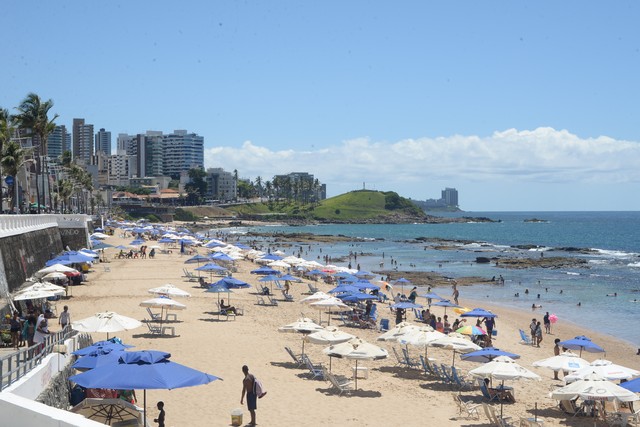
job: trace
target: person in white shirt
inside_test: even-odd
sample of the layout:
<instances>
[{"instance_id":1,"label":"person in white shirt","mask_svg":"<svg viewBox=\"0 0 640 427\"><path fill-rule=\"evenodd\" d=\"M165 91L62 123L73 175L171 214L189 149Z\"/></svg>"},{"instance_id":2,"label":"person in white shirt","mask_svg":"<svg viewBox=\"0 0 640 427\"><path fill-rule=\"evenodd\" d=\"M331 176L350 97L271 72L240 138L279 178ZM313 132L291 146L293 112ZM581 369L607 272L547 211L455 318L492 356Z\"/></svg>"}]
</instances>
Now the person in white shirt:
<instances>
[{"instance_id":1,"label":"person in white shirt","mask_svg":"<svg viewBox=\"0 0 640 427\"><path fill-rule=\"evenodd\" d=\"M60 314L59 319L59 323L62 329L65 329L66 326L70 324L71 320L70 319L70 313L68 310L68 306L65 305L62 313Z\"/></svg>"}]
</instances>

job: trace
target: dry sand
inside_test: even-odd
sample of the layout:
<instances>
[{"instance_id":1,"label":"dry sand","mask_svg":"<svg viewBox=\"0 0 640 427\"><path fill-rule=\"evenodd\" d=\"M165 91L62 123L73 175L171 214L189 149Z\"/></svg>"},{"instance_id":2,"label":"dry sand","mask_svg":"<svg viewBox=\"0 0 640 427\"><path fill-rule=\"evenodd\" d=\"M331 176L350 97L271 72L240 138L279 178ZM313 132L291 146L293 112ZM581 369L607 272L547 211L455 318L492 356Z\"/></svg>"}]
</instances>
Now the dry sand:
<instances>
[{"instance_id":1,"label":"dry sand","mask_svg":"<svg viewBox=\"0 0 640 427\"><path fill-rule=\"evenodd\" d=\"M174 324L179 337L156 338L149 335L145 327L117 334L125 343L135 345L135 350L152 349L167 351L172 354L172 360L223 378L207 385L177 390L152 390L147 392L148 419L153 419L157 413L155 403L162 399L165 403L167 426L230 426L230 411L240 407L242 374L241 366L246 364L268 389L268 395L258 402L257 423L263 426L288 425L390 426L445 425L489 425L483 413L479 420L460 419L452 398L453 389L430 379L419 371L396 367L395 358L359 364L369 368L369 378L358 380L359 390L351 396L339 396L332 391L329 382L308 379L306 370L295 368L283 346L290 346L296 353L301 350L301 335L279 333L276 329L304 315L317 319L317 312L298 302L308 289L306 284L293 284L292 289L296 302L281 302L278 307L257 306L254 288L235 290L231 297L231 304L244 307L244 316L238 316L235 321L218 320L215 311L216 294L206 293L194 282L187 282L181 277L184 266L193 271L195 264L184 265L186 258L174 250L174 254L157 254L156 259L111 260L108 264L97 264L89 275L87 284L72 288L73 296L66 302L75 321L98 312L109 310L141 320L149 316L139 303L151 297L147 289L169 283L191 292L191 298L179 300L187 305L187 309L178 313L179 322ZM550 335L545 335L540 349L521 344L517 328L527 331L533 314L463 299L459 302L468 307L482 306L498 313L496 347L520 354L519 363L539 374L544 380L513 382L517 403L505 405L504 413L515 418L532 415L535 403L546 425L590 425L587 420L571 419L558 410L556 401L547 397L550 387L561 382L553 381L553 372L531 366L532 362L553 355L553 339L587 334L607 350L607 359L637 369L640 357L635 355L636 349L611 337L590 332L585 328L559 321ZM257 266L248 261L240 261L235 276L255 285L257 278L248 272ZM304 349L313 362L328 364L328 358L322 354L322 346L307 344ZM344 376L351 375L352 360L333 359L333 371ZM349 328L341 329L374 343L380 332ZM430 349L428 354L439 362L451 364L452 354L448 350ZM478 403L482 401L480 391L462 392L464 397ZM455 365L467 371L479 365L458 359ZM395 319L389 309L380 303L380 317ZM127 243L130 239L111 237L108 242L115 245ZM410 348L411 355L417 357L423 350ZM107 338L105 334L93 334L96 341ZM377 342L391 352L392 344ZM245 424L250 419L247 410L243 407ZM595 360L598 355L586 354L586 360ZM326 291L330 286L319 282L320 289ZM110 259L116 249L105 251ZM142 391L137 391L138 398L142 406ZM541 319L544 313L537 312L533 315ZM331 320L332 324L340 325L339 320Z\"/></svg>"}]
</instances>

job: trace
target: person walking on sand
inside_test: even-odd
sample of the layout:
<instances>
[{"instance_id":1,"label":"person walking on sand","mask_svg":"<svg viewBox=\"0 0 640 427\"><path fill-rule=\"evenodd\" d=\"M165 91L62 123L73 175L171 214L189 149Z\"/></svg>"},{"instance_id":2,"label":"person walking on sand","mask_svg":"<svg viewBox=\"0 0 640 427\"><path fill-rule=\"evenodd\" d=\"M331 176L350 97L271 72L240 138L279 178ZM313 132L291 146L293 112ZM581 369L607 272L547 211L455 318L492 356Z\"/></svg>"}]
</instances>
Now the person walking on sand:
<instances>
[{"instance_id":1,"label":"person walking on sand","mask_svg":"<svg viewBox=\"0 0 640 427\"><path fill-rule=\"evenodd\" d=\"M255 377L249 373L249 369L247 365L242 366L242 371L245 376L243 380L243 386L241 398L241 404L243 404L245 395L246 393L247 401L247 407L250 413L251 417L250 426L256 426L256 416L255 411L257 408L257 396L254 390L255 381Z\"/></svg>"},{"instance_id":2,"label":"person walking on sand","mask_svg":"<svg viewBox=\"0 0 640 427\"><path fill-rule=\"evenodd\" d=\"M458 305L459 294L459 290L457 288L457 284L454 283L453 286L453 292L452 294L454 301L455 304Z\"/></svg>"},{"instance_id":3,"label":"person walking on sand","mask_svg":"<svg viewBox=\"0 0 640 427\"><path fill-rule=\"evenodd\" d=\"M559 344L561 340L557 338L554 341L554 356L559 356L560 354L560 349ZM559 380L558 375L559 370L554 370L554 380Z\"/></svg>"},{"instance_id":4,"label":"person walking on sand","mask_svg":"<svg viewBox=\"0 0 640 427\"><path fill-rule=\"evenodd\" d=\"M63 311L60 315L58 321L63 331L66 327L66 326L70 324L70 321L71 317L68 308L69 307L65 305Z\"/></svg>"},{"instance_id":5,"label":"person walking on sand","mask_svg":"<svg viewBox=\"0 0 640 427\"><path fill-rule=\"evenodd\" d=\"M546 312L546 313L543 318L543 321L546 333L549 334L551 333L551 325L549 312Z\"/></svg>"}]
</instances>

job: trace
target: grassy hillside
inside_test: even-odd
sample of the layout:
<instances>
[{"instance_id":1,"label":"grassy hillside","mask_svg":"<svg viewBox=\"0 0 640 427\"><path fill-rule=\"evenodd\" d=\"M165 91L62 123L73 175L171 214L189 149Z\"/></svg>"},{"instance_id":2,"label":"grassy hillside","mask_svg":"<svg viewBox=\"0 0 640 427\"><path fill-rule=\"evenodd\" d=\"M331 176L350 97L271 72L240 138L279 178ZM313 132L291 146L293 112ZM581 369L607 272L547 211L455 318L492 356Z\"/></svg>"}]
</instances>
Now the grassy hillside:
<instances>
[{"instance_id":1,"label":"grassy hillside","mask_svg":"<svg viewBox=\"0 0 640 427\"><path fill-rule=\"evenodd\" d=\"M283 201L276 201L228 207L240 217L255 216L266 217L270 215L282 217L324 221L344 221L353 222L377 220L384 221L400 221L410 219L421 219L425 216L422 210L417 207L407 199L400 197L394 192L385 192L361 190L347 193L328 199L324 200L317 204L301 204Z\"/></svg>"}]
</instances>

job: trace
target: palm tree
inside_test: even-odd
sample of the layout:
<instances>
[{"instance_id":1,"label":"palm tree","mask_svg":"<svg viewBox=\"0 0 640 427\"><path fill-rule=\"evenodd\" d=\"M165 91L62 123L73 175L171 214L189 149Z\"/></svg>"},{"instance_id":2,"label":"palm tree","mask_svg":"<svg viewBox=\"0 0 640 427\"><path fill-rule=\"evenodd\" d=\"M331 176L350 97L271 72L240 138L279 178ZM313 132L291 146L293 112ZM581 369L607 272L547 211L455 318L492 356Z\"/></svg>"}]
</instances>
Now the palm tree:
<instances>
[{"instance_id":1,"label":"palm tree","mask_svg":"<svg viewBox=\"0 0 640 427\"><path fill-rule=\"evenodd\" d=\"M260 199L262 199L262 193L263 195L262 188L262 180L261 176L258 176L255 180L255 185L257 189Z\"/></svg>"},{"instance_id":2,"label":"palm tree","mask_svg":"<svg viewBox=\"0 0 640 427\"><path fill-rule=\"evenodd\" d=\"M11 209L14 210L17 205L17 191L16 191L18 183L17 181L18 177L17 176L20 168L24 163L25 150L21 146L19 142L10 140L3 146L2 156L0 159L0 163L4 169L7 175L10 175L14 177L13 186L12 185Z\"/></svg>"},{"instance_id":3,"label":"palm tree","mask_svg":"<svg viewBox=\"0 0 640 427\"><path fill-rule=\"evenodd\" d=\"M269 201L271 200L272 190L272 185L271 181L266 181L265 184L265 188L267 195L267 197Z\"/></svg>"},{"instance_id":4,"label":"palm tree","mask_svg":"<svg viewBox=\"0 0 640 427\"><path fill-rule=\"evenodd\" d=\"M12 136L13 132L12 121L10 116L8 110L0 108L0 157L2 157L4 153L4 148L5 144L9 142ZM0 212L4 211L3 210L3 199L0 194ZM0 166L0 180L2 176L2 170ZM14 185L15 183L15 175L14 177Z\"/></svg>"},{"instance_id":5,"label":"palm tree","mask_svg":"<svg viewBox=\"0 0 640 427\"><path fill-rule=\"evenodd\" d=\"M55 121L58 117L57 113L49 120L49 111L53 106L53 101L50 99L43 102L37 94L30 92L17 109L20 113L15 116L20 128L27 131L27 135L38 139L42 160L36 151L36 189L37 195L38 213L40 213L41 200L38 185L38 173L46 174L47 178L47 184L49 183L48 152L48 136L55 130ZM49 199L51 199L51 186L47 185L49 193ZM41 199L45 199L44 192Z\"/></svg>"}]
</instances>

